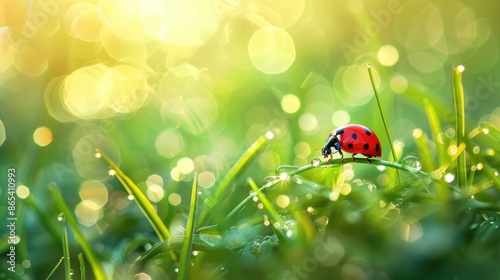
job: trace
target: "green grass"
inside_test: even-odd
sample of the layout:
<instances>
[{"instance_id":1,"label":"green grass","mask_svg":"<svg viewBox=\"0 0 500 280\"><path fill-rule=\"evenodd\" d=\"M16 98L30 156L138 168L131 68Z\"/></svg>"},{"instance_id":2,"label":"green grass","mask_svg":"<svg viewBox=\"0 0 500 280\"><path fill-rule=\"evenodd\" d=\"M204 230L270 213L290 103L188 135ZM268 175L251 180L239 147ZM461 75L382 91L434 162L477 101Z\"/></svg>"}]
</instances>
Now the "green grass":
<instances>
[{"instance_id":1,"label":"green grass","mask_svg":"<svg viewBox=\"0 0 500 280\"><path fill-rule=\"evenodd\" d=\"M128 238L113 247L111 257L104 258L85 236L61 190L53 184L48 188L56 209L64 218L59 231L54 221L44 225L54 240L63 242L63 256L46 279L53 279L63 264L66 280L72 267L77 267L76 261L70 262L71 251L81 250L78 259L80 279L132 278L143 272L154 279L283 279L367 279L419 279L430 278L449 279L473 277L478 269L493 276L498 275L496 260L500 257L500 209L498 163L500 132L494 124L482 123L467 132L461 72L453 68L454 136L443 139L445 124L438 117L435 104L423 98L422 114L426 116L430 129L429 137L424 131L414 133L415 146L410 154L405 146L403 156L412 156L421 163L422 169L397 158L370 67L369 74L378 104L381 121L384 125L391 148L393 160L357 158L334 159L326 162L313 157L310 164L294 165L286 162L276 167L275 173L255 181L253 172L258 158L266 149L275 149L275 139L266 135L259 137L227 170L211 190L200 189L196 167L189 194L190 202L176 208L176 214L172 214L173 206L162 208L167 200L152 203L130 175L134 170L122 170L104 151L98 150L98 155L116 174L110 181L118 181L140 209L139 218L145 222L144 232L127 231ZM25 202L42 221L52 217L32 194ZM397 183L382 184L369 178L386 178L392 172L396 172ZM176 236L172 234L178 215L185 230ZM66 226L77 243L70 243ZM180 191L169 184L165 191ZM450 146L456 146L455 153L447 153ZM278 205L277 198L289 201Z\"/></svg>"}]
</instances>

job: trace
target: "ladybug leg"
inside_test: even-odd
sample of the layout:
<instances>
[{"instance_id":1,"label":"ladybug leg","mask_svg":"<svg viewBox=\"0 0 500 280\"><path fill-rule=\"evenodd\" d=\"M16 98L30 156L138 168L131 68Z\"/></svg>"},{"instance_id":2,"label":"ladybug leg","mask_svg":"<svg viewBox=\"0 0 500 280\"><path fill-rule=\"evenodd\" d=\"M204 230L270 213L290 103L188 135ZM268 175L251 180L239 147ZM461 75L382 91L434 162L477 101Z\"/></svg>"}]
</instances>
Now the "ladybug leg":
<instances>
[{"instance_id":1,"label":"ladybug leg","mask_svg":"<svg viewBox=\"0 0 500 280\"><path fill-rule=\"evenodd\" d=\"M370 164L372 164L371 159L370 160L371 156L367 156L367 162Z\"/></svg>"},{"instance_id":2,"label":"ladybug leg","mask_svg":"<svg viewBox=\"0 0 500 280\"><path fill-rule=\"evenodd\" d=\"M342 152L343 151L339 149L338 151L341 157L341 164L345 163L344 162L344 156Z\"/></svg>"},{"instance_id":3,"label":"ladybug leg","mask_svg":"<svg viewBox=\"0 0 500 280\"><path fill-rule=\"evenodd\" d=\"M357 154L355 153L353 154L352 155L352 162L356 162L354 161L356 160L354 156Z\"/></svg>"}]
</instances>

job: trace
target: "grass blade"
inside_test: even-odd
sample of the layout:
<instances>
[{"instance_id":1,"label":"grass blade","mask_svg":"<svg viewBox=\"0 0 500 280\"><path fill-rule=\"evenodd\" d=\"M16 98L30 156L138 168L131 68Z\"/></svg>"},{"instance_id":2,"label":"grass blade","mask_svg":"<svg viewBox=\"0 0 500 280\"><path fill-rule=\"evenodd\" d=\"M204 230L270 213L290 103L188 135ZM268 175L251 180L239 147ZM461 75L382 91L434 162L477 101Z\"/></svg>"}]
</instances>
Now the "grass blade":
<instances>
[{"instance_id":1,"label":"grass blade","mask_svg":"<svg viewBox=\"0 0 500 280\"><path fill-rule=\"evenodd\" d=\"M85 265L83 255L82 253L79 253L78 256L80 268L81 280L85 280L86 279L85 272Z\"/></svg>"},{"instance_id":2,"label":"grass blade","mask_svg":"<svg viewBox=\"0 0 500 280\"><path fill-rule=\"evenodd\" d=\"M65 276L66 280L71 280L71 267L70 258L69 245L67 232L66 227L66 223L64 218L62 215L58 217L58 219L61 223L61 228L63 239L62 238L63 244L62 243L63 249L63 255L65 271Z\"/></svg>"},{"instance_id":3,"label":"grass blade","mask_svg":"<svg viewBox=\"0 0 500 280\"><path fill-rule=\"evenodd\" d=\"M426 98L423 100L426 113L428 119L432 134L434 142L436 146L438 159L438 165L439 165L445 162L447 157L446 147L438 140L440 134L442 130L438 116L435 109L433 104Z\"/></svg>"},{"instance_id":4,"label":"grass blade","mask_svg":"<svg viewBox=\"0 0 500 280\"><path fill-rule=\"evenodd\" d=\"M64 257L62 257L56 265L49 274L46 278L46 280L49 280L62 263L64 259Z\"/></svg>"},{"instance_id":5,"label":"grass blade","mask_svg":"<svg viewBox=\"0 0 500 280\"><path fill-rule=\"evenodd\" d=\"M215 201L219 201L220 197L226 190L234 179L247 165L250 161L264 146L268 141L275 136L269 131L264 135L257 139L246 151L232 167L227 174L218 185L216 190L215 197ZM198 219L198 225L202 225L208 216L212 207L207 205L203 210Z\"/></svg>"},{"instance_id":6,"label":"grass blade","mask_svg":"<svg viewBox=\"0 0 500 280\"><path fill-rule=\"evenodd\" d=\"M53 183L49 185L49 190L54 201L57 207L61 212L70 226L75 236L75 238L81 247L86 256L93 271L95 279L101 280L106 280L107 278L101 265L99 261L83 233L78 226L78 224L75 219L65 202L59 190L56 185Z\"/></svg>"},{"instance_id":7,"label":"grass blade","mask_svg":"<svg viewBox=\"0 0 500 280\"><path fill-rule=\"evenodd\" d=\"M197 209L198 191L197 179L197 175L195 172L193 183L191 196L190 209L186 229L180 257L179 266L179 279L184 280L189 280L189 272L191 268L191 262L192 248L194 236L195 221Z\"/></svg>"},{"instance_id":8,"label":"grass blade","mask_svg":"<svg viewBox=\"0 0 500 280\"><path fill-rule=\"evenodd\" d=\"M377 88L375 82L372 68L370 64L367 64L367 67L371 83L378 106L379 110L384 126L388 140L389 141L393 159L396 163L399 162L399 158L397 156L391 136L389 130L382 106ZM397 175L398 183L401 187L401 181L400 174L398 169L396 169Z\"/></svg>"},{"instance_id":9,"label":"grass blade","mask_svg":"<svg viewBox=\"0 0 500 280\"><path fill-rule=\"evenodd\" d=\"M455 115L456 127L456 140L457 146L462 144L465 140L465 112L464 93L462 83L462 72L464 71L464 67L461 65L453 69L453 94L455 110L456 116ZM460 153L457 158L457 178L458 186L463 189L467 188L466 160L465 153ZM466 189L466 193L470 193L470 191Z\"/></svg>"},{"instance_id":10,"label":"grass blade","mask_svg":"<svg viewBox=\"0 0 500 280\"><path fill-rule=\"evenodd\" d=\"M150 202L144 194L136 184L127 176L124 173L107 155L97 149L96 152L96 156L101 158L116 172L116 176L125 188L129 194L131 194L138 205L152 226L160 240L163 241L171 237L170 232L156 212L154 208Z\"/></svg>"},{"instance_id":11,"label":"grass blade","mask_svg":"<svg viewBox=\"0 0 500 280\"><path fill-rule=\"evenodd\" d=\"M274 223L271 223L271 224L275 230L275 231L280 239L284 238L278 233L281 233L281 230L285 223L285 222L278 212L272 204L267 198L264 193L260 191L260 190L252 178L247 178L247 182L251 188L256 194L260 202L263 204L264 208L267 212ZM276 223L280 224L278 225L280 226L276 226Z\"/></svg>"}]
</instances>

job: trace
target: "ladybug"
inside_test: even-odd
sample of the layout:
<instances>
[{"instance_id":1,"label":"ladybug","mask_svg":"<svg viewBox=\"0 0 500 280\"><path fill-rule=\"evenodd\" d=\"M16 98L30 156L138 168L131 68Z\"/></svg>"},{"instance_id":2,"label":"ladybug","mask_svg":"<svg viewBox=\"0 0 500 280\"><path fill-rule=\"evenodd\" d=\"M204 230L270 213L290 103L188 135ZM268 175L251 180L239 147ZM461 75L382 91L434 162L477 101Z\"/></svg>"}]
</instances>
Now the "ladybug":
<instances>
[{"instance_id":1,"label":"ladybug","mask_svg":"<svg viewBox=\"0 0 500 280\"><path fill-rule=\"evenodd\" d=\"M357 124L353 124L338 128L330 133L324 146L321 151L324 158L330 157L328 161L331 161L335 152L338 151L341 157L341 162L343 163L343 150L352 154L353 161L355 161L354 156L359 153L367 157L368 162L371 163L370 158L373 157L381 157L381 145L379 140L375 133L367 127Z\"/></svg>"}]
</instances>

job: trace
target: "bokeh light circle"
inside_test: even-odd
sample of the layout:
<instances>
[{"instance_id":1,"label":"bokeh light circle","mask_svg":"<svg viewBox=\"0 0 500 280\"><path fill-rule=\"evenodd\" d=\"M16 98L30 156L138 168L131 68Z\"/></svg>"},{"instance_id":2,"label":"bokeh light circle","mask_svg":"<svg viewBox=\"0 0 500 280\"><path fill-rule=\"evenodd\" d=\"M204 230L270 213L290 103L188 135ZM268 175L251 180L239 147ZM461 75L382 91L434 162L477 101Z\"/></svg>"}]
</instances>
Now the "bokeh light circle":
<instances>
[{"instance_id":1,"label":"bokeh light circle","mask_svg":"<svg viewBox=\"0 0 500 280\"><path fill-rule=\"evenodd\" d=\"M268 26L259 29L253 34L248 44L248 52L251 60L254 67L266 74L276 74L285 72L292 64L295 60L296 56L295 47L293 40L289 34L284 30L278 27Z\"/></svg>"}]
</instances>

